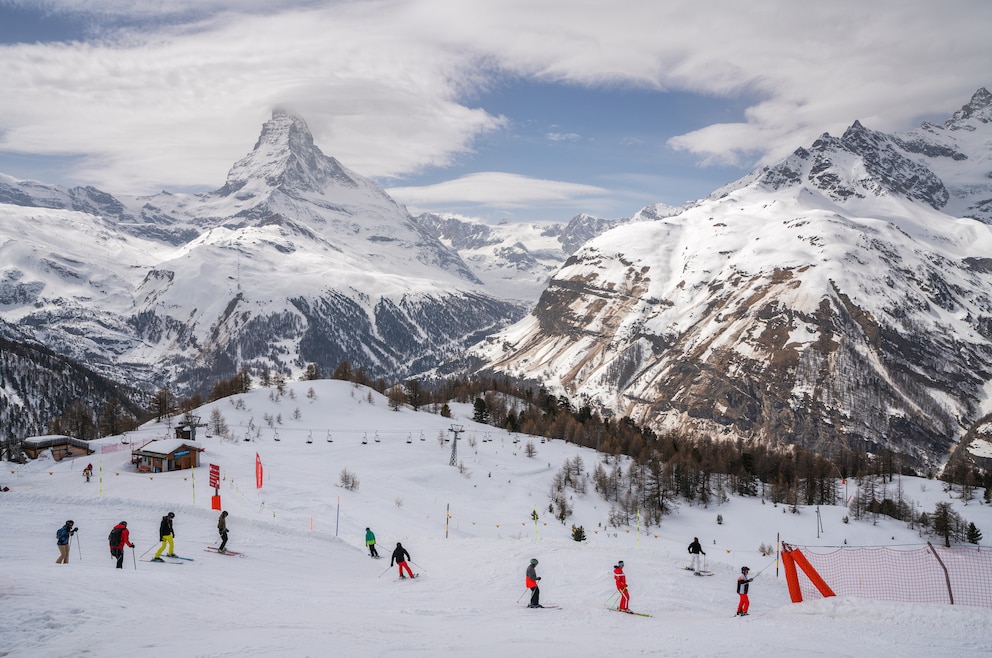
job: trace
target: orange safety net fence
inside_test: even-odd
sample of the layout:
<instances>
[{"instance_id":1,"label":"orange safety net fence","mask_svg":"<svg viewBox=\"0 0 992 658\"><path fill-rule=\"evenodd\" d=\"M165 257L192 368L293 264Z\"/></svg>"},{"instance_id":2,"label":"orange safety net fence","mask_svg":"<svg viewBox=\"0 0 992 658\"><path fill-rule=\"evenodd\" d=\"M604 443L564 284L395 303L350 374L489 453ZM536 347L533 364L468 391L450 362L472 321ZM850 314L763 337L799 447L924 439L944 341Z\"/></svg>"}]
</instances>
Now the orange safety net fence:
<instances>
[{"instance_id":1,"label":"orange safety net fence","mask_svg":"<svg viewBox=\"0 0 992 658\"><path fill-rule=\"evenodd\" d=\"M836 595L888 601L956 604L992 608L992 550L975 547L935 547L931 544L893 547L797 547L783 543L783 564L791 598L794 602Z\"/></svg>"}]
</instances>

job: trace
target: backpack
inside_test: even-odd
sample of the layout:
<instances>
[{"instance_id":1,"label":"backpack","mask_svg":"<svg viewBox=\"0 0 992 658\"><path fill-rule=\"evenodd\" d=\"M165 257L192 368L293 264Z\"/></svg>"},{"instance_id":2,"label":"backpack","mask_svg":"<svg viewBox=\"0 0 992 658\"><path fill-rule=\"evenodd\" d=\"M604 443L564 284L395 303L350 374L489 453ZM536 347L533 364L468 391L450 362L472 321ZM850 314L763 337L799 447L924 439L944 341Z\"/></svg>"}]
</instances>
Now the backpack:
<instances>
[{"instance_id":1,"label":"backpack","mask_svg":"<svg viewBox=\"0 0 992 658\"><path fill-rule=\"evenodd\" d=\"M114 527L108 536L109 544L111 548L119 546L121 543L121 539L123 528L119 527Z\"/></svg>"}]
</instances>

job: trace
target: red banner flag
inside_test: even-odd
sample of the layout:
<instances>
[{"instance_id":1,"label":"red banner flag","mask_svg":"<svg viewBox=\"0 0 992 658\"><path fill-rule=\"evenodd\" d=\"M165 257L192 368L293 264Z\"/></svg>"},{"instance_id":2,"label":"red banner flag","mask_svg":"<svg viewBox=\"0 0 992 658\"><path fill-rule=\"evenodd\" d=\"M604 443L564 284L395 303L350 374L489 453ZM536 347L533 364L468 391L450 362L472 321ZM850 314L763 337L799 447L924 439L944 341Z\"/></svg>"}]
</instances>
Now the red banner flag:
<instances>
[{"instance_id":1,"label":"red banner flag","mask_svg":"<svg viewBox=\"0 0 992 658\"><path fill-rule=\"evenodd\" d=\"M263 484L263 467L258 453L256 453L256 487L260 489Z\"/></svg>"}]
</instances>

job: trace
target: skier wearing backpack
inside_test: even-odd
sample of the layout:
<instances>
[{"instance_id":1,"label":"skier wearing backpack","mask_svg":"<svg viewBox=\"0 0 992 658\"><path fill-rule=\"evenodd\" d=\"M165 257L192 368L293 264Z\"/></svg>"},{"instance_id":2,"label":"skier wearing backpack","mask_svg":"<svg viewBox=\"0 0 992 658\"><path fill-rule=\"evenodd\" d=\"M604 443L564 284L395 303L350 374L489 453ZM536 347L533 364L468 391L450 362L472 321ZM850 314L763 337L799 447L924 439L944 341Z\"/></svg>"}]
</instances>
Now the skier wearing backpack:
<instances>
[{"instance_id":1,"label":"skier wearing backpack","mask_svg":"<svg viewBox=\"0 0 992 658\"><path fill-rule=\"evenodd\" d=\"M739 595L739 603L737 611L737 616L744 616L748 615L749 602L748 593L749 585L753 580L753 578L748 578L748 574L750 570L746 565L741 568L741 574L737 581L737 592Z\"/></svg>"},{"instance_id":2,"label":"skier wearing backpack","mask_svg":"<svg viewBox=\"0 0 992 658\"><path fill-rule=\"evenodd\" d=\"M706 555L702 548L697 536L688 547L688 551L692 558L690 570L694 571L695 575L700 575L700 553L704 556Z\"/></svg>"},{"instance_id":3,"label":"skier wearing backpack","mask_svg":"<svg viewBox=\"0 0 992 658\"><path fill-rule=\"evenodd\" d=\"M617 589L620 595L619 604L618 609L623 612L629 612L629 602L630 596L627 586L626 577L623 571L624 563L621 559L614 567L614 575Z\"/></svg>"},{"instance_id":4,"label":"skier wearing backpack","mask_svg":"<svg viewBox=\"0 0 992 658\"><path fill-rule=\"evenodd\" d=\"M126 521L122 521L114 527L108 537L109 545L111 554L117 561L116 568L123 569L124 552L123 549L125 545L134 548L134 544L129 541L129 534Z\"/></svg>"},{"instance_id":5,"label":"skier wearing backpack","mask_svg":"<svg viewBox=\"0 0 992 658\"><path fill-rule=\"evenodd\" d=\"M57 544L60 552L60 556L55 563L68 564L69 558L71 536L77 532L78 528L75 528L73 520L67 520L64 526L58 529L56 534L57 538Z\"/></svg>"}]
</instances>

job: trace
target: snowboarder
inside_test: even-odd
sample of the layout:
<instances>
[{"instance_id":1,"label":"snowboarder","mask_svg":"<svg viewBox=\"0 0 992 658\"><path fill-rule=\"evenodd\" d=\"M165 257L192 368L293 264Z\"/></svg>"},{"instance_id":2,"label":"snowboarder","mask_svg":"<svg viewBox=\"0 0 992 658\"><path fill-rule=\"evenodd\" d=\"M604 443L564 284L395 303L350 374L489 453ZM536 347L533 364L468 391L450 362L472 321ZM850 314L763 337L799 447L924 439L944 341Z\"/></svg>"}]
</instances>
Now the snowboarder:
<instances>
[{"instance_id":1,"label":"snowboarder","mask_svg":"<svg viewBox=\"0 0 992 658\"><path fill-rule=\"evenodd\" d=\"M366 529L365 542L370 552L370 557L374 558L378 558L379 556L375 545L376 541L374 533L373 533L368 526Z\"/></svg>"},{"instance_id":2,"label":"snowboarder","mask_svg":"<svg viewBox=\"0 0 992 658\"><path fill-rule=\"evenodd\" d=\"M74 525L73 520L67 520L64 526L57 530L57 544L60 552L60 556L55 563L68 564L69 559L70 545L71 537L79 530Z\"/></svg>"},{"instance_id":3,"label":"snowboarder","mask_svg":"<svg viewBox=\"0 0 992 658\"><path fill-rule=\"evenodd\" d=\"M167 557L176 557L174 550L174 536L173 519L175 515L172 511L165 516L163 516L160 525L160 539L162 543L155 555L152 561L164 562L161 557L167 546L168 548Z\"/></svg>"},{"instance_id":4,"label":"snowboarder","mask_svg":"<svg viewBox=\"0 0 992 658\"><path fill-rule=\"evenodd\" d=\"M749 585L753 580L753 578L748 578L748 574L750 570L746 565L741 568L741 575L737 581L737 592L739 595L739 603L737 611L737 616L745 616L748 614L749 602L748 593Z\"/></svg>"},{"instance_id":5,"label":"snowboarder","mask_svg":"<svg viewBox=\"0 0 992 658\"><path fill-rule=\"evenodd\" d=\"M531 559L525 574L525 586L532 591L529 606L531 608L540 608L544 607L539 602L540 593L538 583L542 579L536 573L536 567L539 563L537 559Z\"/></svg>"},{"instance_id":6,"label":"snowboarder","mask_svg":"<svg viewBox=\"0 0 992 658\"><path fill-rule=\"evenodd\" d=\"M629 602L630 596L627 586L626 577L623 570L624 563L621 559L614 567L614 575L617 589L620 595L618 610L625 612L629 612Z\"/></svg>"},{"instance_id":7,"label":"snowboarder","mask_svg":"<svg viewBox=\"0 0 992 658\"><path fill-rule=\"evenodd\" d=\"M220 554L226 552L226 544L228 540L228 531L226 523L226 519L228 515L228 511L222 511L219 518L217 525L220 537L222 541L217 550Z\"/></svg>"},{"instance_id":8,"label":"snowboarder","mask_svg":"<svg viewBox=\"0 0 992 658\"><path fill-rule=\"evenodd\" d=\"M688 551L692 558L690 570L694 571L695 575L700 575L700 553L704 556L706 555L702 548L697 536L688 547Z\"/></svg>"},{"instance_id":9,"label":"snowboarder","mask_svg":"<svg viewBox=\"0 0 992 658\"><path fill-rule=\"evenodd\" d=\"M129 541L129 534L126 521L122 521L114 527L108 537L111 556L117 559L116 568L123 569L124 552L123 549L125 545L134 548L134 544Z\"/></svg>"},{"instance_id":10,"label":"snowboarder","mask_svg":"<svg viewBox=\"0 0 992 658\"><path fill-rule=\"evenodd\" d=\"M86 466L83 472L86 482L90 482L91 474L92 476L93 467L91 463Z\"/></svg>"},{"instance_id":11,"label":"snowboarder","mask_svg":"<svg viewBox=\"0 0 992 658\"><path fill-rule=\"evenodd\" d=\"M407 578L403 573L405 569L411 579L415 576L406 561L411 559L409 554L399 541L397 542L396 547L392 554L390 566L395 562L398 566L400 578Z\"/></svg>"}]
</instances>

